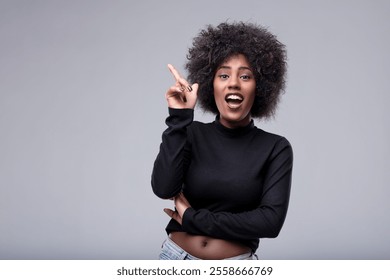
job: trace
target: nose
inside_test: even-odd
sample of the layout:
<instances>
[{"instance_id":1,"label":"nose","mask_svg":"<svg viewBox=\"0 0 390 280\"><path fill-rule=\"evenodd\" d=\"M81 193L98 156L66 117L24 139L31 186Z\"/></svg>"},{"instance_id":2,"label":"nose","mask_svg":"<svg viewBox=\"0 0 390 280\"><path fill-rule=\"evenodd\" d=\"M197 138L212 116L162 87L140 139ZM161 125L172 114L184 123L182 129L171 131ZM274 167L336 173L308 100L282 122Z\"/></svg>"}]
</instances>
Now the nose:
<instances>
[{"instance_id":1,"label":"nose","mask_svg":"<svg viewBox=\"0 0 390 280\"><path fill-rule=\"evenodd\" d=\"M239 79L236 75L232 75L229 79L228 88L231 89L238 89L240 88Z\"/></svg>"}]
</instances>

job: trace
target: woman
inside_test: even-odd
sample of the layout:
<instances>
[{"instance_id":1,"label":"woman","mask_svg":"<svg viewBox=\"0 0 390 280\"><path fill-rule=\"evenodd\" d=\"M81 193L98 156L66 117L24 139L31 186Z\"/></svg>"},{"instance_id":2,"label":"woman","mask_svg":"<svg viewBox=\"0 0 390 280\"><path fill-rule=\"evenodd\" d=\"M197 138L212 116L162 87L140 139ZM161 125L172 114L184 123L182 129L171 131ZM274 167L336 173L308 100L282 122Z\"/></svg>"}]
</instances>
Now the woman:
<instances>
[{"instance_id":1,"label":"woman","mask_svg":"<svg viewBox=\"0 0 390 280\"><path fill-rule=\"evenodd\" d=\"M254 126L253 118L268 118L273 116L285 83L286 57L284 46L270 33L260 26L240 22L231 24L223 23L215 27L209 26L194 39L193 45L189 50L187 69L189 73L188 83L171 64L167 66L177 82L166 93L170 116L165 120L168 127L163 134L159 153L155 161L152 176L152 187L155 194L162 199L173 199L176 209L163 209L172 218L165 230L169 235L162 248L160 259L256 259L255 253L259 245L259 238L273 238L279 234L286 216L290 192L293 156L290 143L283 137L266 132ZM197 99L204 110L217 114L215 121L207 124L192 120Z\"/></svg>"}]
</instances>

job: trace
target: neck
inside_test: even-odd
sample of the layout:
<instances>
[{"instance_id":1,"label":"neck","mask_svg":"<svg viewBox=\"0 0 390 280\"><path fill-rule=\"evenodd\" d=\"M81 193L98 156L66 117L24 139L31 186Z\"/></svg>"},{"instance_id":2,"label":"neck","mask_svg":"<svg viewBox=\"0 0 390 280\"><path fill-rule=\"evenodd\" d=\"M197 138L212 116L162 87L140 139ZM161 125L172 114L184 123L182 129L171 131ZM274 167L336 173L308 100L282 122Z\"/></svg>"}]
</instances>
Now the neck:
<instances>
[{"instance_id":1,"label":"neck","mask_svg":"<svg viewBox=\"0 0 390 280\"><path fill-rule=\"evenodd\" d=\"M224 126L228 128L233 129L248 126L251 121L251 116L249 115L244 118L244 119L236 121L228 120L221 117L220 116L219 122Z\"/></svg>"}]
</instances>

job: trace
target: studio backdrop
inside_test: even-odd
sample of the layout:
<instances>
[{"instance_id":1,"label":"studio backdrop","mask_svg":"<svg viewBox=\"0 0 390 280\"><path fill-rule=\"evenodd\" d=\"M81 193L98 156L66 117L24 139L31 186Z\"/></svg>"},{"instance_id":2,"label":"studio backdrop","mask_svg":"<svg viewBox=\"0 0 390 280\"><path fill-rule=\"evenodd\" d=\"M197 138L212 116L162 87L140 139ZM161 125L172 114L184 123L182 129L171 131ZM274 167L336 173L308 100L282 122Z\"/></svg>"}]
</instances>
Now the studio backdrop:
<instances>
[{"instance_id":1,"label":"studio backdrop","mask_svg":"<svg viewBox=\"0 0 390 280\"><path fill-rule=\"evenodd\" d=\"M240 2L227 0L167 1L86 0L56 1L0 0L0 259L156 259L166 234L164 229L169 219L162 208L172 206L172 201L159 200L151 191L150 176L168 114L165 92L174 81L167 68L168 63L175 65L183 75L187 51L195 35L208 24L239 21L252 22L266 26L287 47L288 73L286 89L275 118L266 122L260 120L254 124L267 131L286 136L294 148L294 168L290 206L283 229L277 239L262 239L257 253L261 259L390 259L390 169L389 93L390 53L390 1L265 1L251 0ZM206 122L213 121L214 117L196 108L195 119Z\"/></svg>"}]
</instances>

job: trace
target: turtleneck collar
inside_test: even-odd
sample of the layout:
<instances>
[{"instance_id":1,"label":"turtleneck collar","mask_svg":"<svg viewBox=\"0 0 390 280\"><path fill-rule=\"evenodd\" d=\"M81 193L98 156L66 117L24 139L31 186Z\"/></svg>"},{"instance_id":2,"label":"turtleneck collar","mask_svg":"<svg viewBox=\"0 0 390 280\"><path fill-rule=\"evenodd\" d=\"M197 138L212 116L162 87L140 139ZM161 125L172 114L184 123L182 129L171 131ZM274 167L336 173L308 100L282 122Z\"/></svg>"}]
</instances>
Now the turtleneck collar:
<instances>
[{"instance_id":1,"label":"turtleneck collar","mask_svg":"<svg viewBox=\"0 0 390 280\"><path fill-rule=\"evenodd\" d=\"M243 127L233 128L228 128L221 124L220 121L220 117L221 116L217 115L214 122L216 127L218 131L228 136L238 136L247 134L249 132L255 128L253 119L251 120L249 124Z\"/></svg>"}]
</instances>

